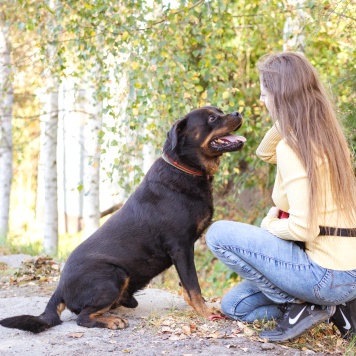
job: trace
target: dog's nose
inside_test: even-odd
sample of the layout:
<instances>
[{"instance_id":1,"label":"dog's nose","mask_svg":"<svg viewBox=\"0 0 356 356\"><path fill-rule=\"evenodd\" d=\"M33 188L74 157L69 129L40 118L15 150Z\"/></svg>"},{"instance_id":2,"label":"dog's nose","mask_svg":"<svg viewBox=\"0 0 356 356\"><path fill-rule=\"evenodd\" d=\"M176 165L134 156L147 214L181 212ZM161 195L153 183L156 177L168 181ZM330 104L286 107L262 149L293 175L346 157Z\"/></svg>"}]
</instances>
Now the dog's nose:
<instances>
[{"instance_id":1,"label":"dog's nose","mask_svg":"<svg viewBox=\"0 0 356 356\"><path fill-rule=\"evenodd\" d=\"M231 115L235 116L239 118L242 118L242 116L239 112L235 111L237 112L233 112Z\"/></svg>"}]
</instances>

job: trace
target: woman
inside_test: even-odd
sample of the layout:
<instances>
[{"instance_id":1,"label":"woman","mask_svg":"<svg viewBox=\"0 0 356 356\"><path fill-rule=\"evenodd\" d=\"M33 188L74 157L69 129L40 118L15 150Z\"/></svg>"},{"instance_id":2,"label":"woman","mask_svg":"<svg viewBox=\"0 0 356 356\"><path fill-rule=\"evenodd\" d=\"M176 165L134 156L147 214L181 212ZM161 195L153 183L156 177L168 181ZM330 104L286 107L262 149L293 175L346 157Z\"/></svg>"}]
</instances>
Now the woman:
<instances>
[{"instance_id":1,"label":"woman","mask_svg":"<svg viewBox=\"0 0 356 356\"><path fill-rule=\"evenodd\" d=\"M275 206L271 208L259 227L231 221L218 221L211 226L206 236L208 246L220 260L245 279L224 296L222 303L223 312L233 319L252 323L256 319L277 319L276 330L260 332L260 336L271 341L283 341L294 338L323 321L330 320L337 326L344 337L356 334L356 187L351 153L328 96L319 79L316 70L304 56L293 52L283 52L266 56L258 65L261 85L261 100L266 106L273 121L273 127L268 131L257 150L257 155L267 163L278 164L272 197Z\"/></svg>"}]
</instances>

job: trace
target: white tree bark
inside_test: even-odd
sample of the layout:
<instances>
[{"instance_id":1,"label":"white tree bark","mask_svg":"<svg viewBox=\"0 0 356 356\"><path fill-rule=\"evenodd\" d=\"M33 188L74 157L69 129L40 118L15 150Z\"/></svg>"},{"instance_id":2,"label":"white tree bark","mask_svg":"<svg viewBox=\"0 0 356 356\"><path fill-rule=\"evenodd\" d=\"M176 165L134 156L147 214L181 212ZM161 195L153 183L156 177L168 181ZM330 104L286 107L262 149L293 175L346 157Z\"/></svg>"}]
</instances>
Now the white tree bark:
<instances>
[{"instance_id":1,"label":"white tree bark","mask_svg":"<svg viewBox=\"0 0 356 356\"><path fill-rule=\"evenodd\" d=\"M13 172L12 163L12 118L13 96L13 92L11 80L11 70L10 47L8 39L8 30L3 24L3 14L0 12L0 99L0 244L5 243L9 227L9 216L11 185Z\"/></svg>"},{"instance_id":2,"label":"white tree bark","mask_svg":"<svg viewBox=\"0 0 356 356\"><path fill-rule=\"evenodd\" d=\"M301 53L305 53L305 36L304 29L307 16L303 8L306 0L287 0L288 7L290 8L292 15L287 17L284 25L283 34L283 41L284 39L283 50L286 51L296 51Z\"/></svg>"},{"instance_id":3,"label":"white tree bark","mask_svg":"<svg viewBox=\"0 0 356 356\"><path fill-rule=\"evenodd\" d=\"M41 126L41 138L40 159L43 169L43 195L44 199L43 204L43 248L45 253L52 255L56 255L58 250L58 212L57 155L58 116L58 98L59 82L58 77L55 73L56 63L55 58L57 53L57 49L55 44L48 42L47 47L47 60L49 64L44 74L46 78L46 85L44 93L41 94L41 110L40 114ZM55 27L55 21L51 19L48 25L50 35ZM56 4L56 0L49 0L48 5L51 9L55 9Z\"/></svg>"},{"instance_id":4,"label":"white tree bark","mask_svg":"<svg viewBox=\"0 0 356 356\"><path fill-rule=\"evenodd\" d=\"M52 83L48 87L48 92L42 95L42 107L41 120L42 124L41 141L41 160L43 164L43 176L44 180L43 184L44 190L44 201L43 222L44 226L43 247L44 251L49 254L56 254L58 246L58 209L57 186L57 142L58 120L58 92L56 92ZM51 82L51 77L49 80Z\"/></svg>"},{"instance_id":5,"label":"white tree bark","mask_svg":"<svg viewBox=\"0 0 356 356\"><path fill-rule=\"evenodd\" d=\"M102 114L103 106L102 102L93 98L90 91L86 91L86 96L85 100L87 105L85 105L89 117L84 128L84 141L85 153L83 191L84 191L83 210L84 230L83 237L84 239L88 237L99 228L100 216L100 158L101 154L100 135L102 128Z\"/></svg>"}]
</instances>

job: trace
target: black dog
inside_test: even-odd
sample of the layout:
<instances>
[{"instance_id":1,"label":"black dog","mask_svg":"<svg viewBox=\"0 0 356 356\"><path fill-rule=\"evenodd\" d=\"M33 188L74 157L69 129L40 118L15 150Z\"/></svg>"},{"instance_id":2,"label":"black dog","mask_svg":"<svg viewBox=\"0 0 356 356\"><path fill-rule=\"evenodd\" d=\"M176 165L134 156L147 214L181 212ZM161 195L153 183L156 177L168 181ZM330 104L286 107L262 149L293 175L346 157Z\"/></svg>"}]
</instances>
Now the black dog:
<instances>
[{"instance_id":1,"label":"black dog","mask_svg":"<svg viewBox=\"0 0 356 356\"><path fill-rule=\"evenodd\" d=\"M62 272L59 284L41 316L22 315L0 320L2 326L38 333L61 323L60 316L62 311L67 308L78 315L77 324L86 327L98 327L114 329L127 327L127 321L115 315L102 315L106 312L121 305L134 309L138 304L133 295L137 291L145 287L151 279L174 264L178 273L187 303L192 306L199 315L207 317L213 312L207 307L201 294L194 262L194 244L209 224L213 213L212 178L219 166L219 158L224 152L239 151L243 146L246 138L230 135L242 125L242 116L237 112L225 115L221 110L214 107L204 107L193 111L175 123L167 135L162 157L156 160L137 189L122 208L91 236L77 247L70 255Z\"/></svg>"}]
</instances>

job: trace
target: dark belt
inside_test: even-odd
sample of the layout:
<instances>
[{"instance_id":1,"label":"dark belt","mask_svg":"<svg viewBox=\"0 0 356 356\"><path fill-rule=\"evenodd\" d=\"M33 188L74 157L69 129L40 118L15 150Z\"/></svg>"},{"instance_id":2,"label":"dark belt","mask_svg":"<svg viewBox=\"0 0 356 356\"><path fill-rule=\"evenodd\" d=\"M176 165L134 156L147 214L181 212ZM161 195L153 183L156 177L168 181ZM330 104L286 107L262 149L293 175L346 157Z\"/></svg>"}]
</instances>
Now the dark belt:
<instances>
[{"instance_id":1,"label":"dark belt","mask_svg":"<svg viewBox=\"0 0 356 356\"><path fill-rule=\"evenodd\" d=\"M352 237L356 237L356 228L350 228L352 229L344 228L336 228L332 227L320 226L320 231L319 236L335 236Z\"/></svg>"}]
</instances>

